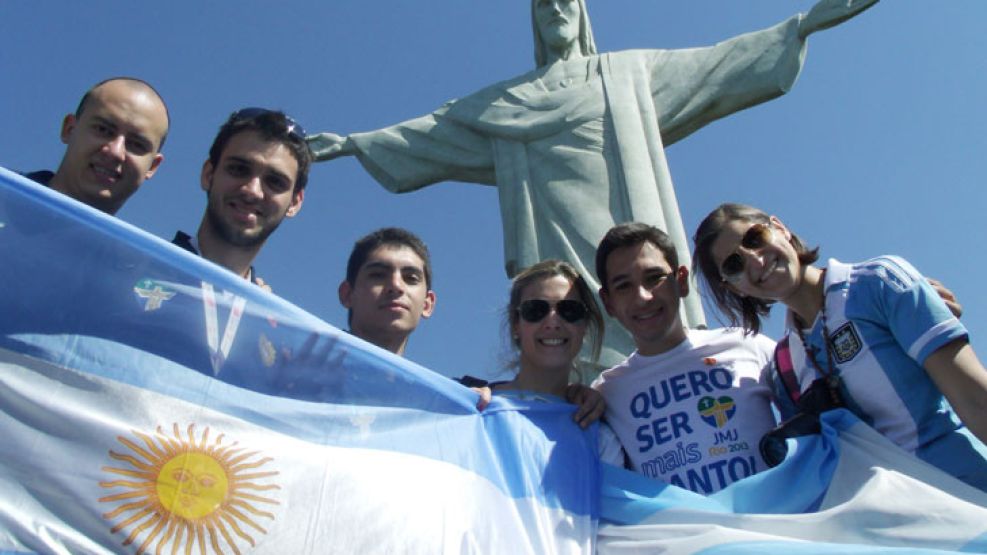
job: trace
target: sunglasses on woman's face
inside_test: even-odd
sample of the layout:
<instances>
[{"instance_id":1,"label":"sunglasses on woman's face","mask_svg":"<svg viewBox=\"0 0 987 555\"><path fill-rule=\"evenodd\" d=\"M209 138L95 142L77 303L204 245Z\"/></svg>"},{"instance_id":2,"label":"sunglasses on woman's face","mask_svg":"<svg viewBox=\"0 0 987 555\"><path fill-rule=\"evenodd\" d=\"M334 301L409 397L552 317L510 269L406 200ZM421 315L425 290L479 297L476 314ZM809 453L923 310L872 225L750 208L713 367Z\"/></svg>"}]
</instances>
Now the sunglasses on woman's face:
<instances>
[{"instance_id":1,"label":"sunglasses on woman's face","mask_svg":"<svg viewBox=\"0 0 987 555\"><path fill-rule=\"evenodd\" d=\"M518 308L518 312L521 318L527 322L532 323L538 323L548 316L554 306L555 312L565 321L571 323L578 323L587 317L588 309L584 303L578 300L569 299L561 300L555 303L540 299L530 299L521 302Z\"/></svg>"},{"instance_id":2,"label":"sunglasses on woman's face","mask_svg":"<svg viewBox=\"0 0 987 555\"><path fill-rule=\"evenodd\" d=\"M748 250L752 251L760 249L771 242L773 235L773 229L770 224L760 223L755 223L745 232L741 239L740 246ZM721 279L725 282L735 283L741 279L746 265L745 259L739 252L735 252L724 259L720 267Z\"/></svg>"}]
</instances>

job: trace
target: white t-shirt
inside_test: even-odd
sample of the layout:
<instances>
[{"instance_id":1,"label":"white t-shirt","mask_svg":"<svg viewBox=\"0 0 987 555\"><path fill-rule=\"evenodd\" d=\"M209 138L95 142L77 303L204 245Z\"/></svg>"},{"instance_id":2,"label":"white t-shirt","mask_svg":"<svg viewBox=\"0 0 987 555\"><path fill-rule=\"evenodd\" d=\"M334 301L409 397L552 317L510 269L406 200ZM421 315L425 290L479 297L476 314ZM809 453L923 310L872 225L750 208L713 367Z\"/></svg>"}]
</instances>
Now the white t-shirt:
<instances>
[{"instance_id":1,"label":"white t-shirt","mask_svg":"<svg viewBox=\"0 0 987 555\"><path fill-rule=\"evenodd\" d=\"M602 393L608 404L606 418L622 444L635 469L644 474L702 494L713 493L736 481L766 469L758 448L761 437L777 424L771 406L770 371L775 342L761 335L746 336L738 329L689 330L685 341L668 352L653 356L642 356L635 352L621 364L602 373L592 386Z\"/></svg>"}]
</instances>

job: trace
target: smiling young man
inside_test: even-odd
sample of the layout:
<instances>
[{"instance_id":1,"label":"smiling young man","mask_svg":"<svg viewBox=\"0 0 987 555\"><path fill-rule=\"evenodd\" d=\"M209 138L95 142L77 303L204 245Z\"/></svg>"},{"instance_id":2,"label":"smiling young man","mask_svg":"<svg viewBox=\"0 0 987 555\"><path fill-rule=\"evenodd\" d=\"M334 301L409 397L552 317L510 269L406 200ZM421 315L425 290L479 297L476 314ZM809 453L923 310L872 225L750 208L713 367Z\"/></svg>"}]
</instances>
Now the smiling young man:
<instances>
[{"instance_id":1,"label":"smiling young man","mask_svg":"<svg viewBox=\"0 0 987 555\"><path fill-rule=\"evenodd\" d=\"M348 321L351 334L398 355L403 355L410 336L423 318L428 319L434 310L436 297L431 287L431 263L427 247L415 234L400 228L382 228L368 234L355 243L347 264L346 279L338 286L339 302L349 310Z\"/></svg>"},{"instance_id":2,"label":"smiling young man","mask_svg":"<svg viewBox=\"0 0 987 555\"><path fill-rule=\"evenodd\" d=\"M195 238L179 231L172 242L262 286L267 286L254 273L252 263L267 239L284 219L295 216L301 209L311 158L304 140L304 130L293 120L282 112L258 108L246 108L233 113L221 128L210 149L209 156L201 171L201 186L207 195L207 206Z\"/></svg>"},{"instance_id":3,"label":"smiling young man","mask_svg":"<svg viewBox=\"0 0 987 555\"><path fill-rule=\"evenodd\" d=\"M61 129L61 140L66 146L65 154L56 172L40 171L24 174L29 178L108 214L115 214L144 181L154 175L163 160L161 152L169 127L168 111L160 95L147 82L127 77L120 77L102 81L93 87L84 95L75 112L64 117Z\"/></svg>"},{"instance_id":4,"label":"smiling young man","mask_svg":"<svg viewBox=\"0 0 987 555\"><path fill-rule=\"evenodd\" d=\"M596 258L597 273L601 284L600 295L607 312L632 334L637 350L622 363L602 373L593 385L607 400L607 420L618 436L635 470L644 474L704 494L711 494L738 480L766 469L758 448L761 437L775 426L768 375L775 342L761 335L745 335L738 329L690 330L683 327L680 309L682 298L689 292L688 268L679 265L676 249L667 235L653 226L632 222L611 228L599 245Z\"/></svg>"}]
</instances>

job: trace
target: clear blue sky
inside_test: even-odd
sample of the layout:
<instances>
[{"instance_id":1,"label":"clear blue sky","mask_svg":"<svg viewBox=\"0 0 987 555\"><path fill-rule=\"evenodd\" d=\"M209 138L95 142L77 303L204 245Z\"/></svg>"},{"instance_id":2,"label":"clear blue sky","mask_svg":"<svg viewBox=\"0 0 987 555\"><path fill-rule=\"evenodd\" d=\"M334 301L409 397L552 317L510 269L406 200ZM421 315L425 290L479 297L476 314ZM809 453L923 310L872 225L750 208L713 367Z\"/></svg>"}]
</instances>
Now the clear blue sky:
<instances>
[{"instance_id":1,"label":"clear blue sky","mask_svg":"<svg viewBox=\"0 0 987 555\"><path fill-rule=\"evenodd\" d=\"M169 240L176 229L195 231L205 202L197 179L211 139L226 116L239 107L257 105L287 110L309 130L346 133L374 129L430 112L445 101L533 68L528 1L516 0L484 3L459 0L417 2L309 1L164 2L4 0L0 7L0 165L16 170L55 169L64 150L57 136L62 115L73 110L87 87L104 78L127 73L154 83L169 104L173 122L162 168L118 214L125 220ZM941 278L959 294L968 311L964 318L982 358L987 357L987 312L979 285L987 274L983 206L987 205L987 77L987 3L982 0L886 0L852 21L813 37L801 78L788 95L710 125L667 150L687 231L691 234L704 215L722 200L748 202L777 214L825 255L851 261L887 253L903 255L925 273ZM493 375L504 353L500 315L507 294L497 196L494 188L449 182L406 195L387 194L352 158L314 166L303 211L274 234L257 261L258 270L281 295L334 325L346 325L335 294L353 241L374 228L396 224L420 233L433 250L437 311L412 338L408 357L447 375ZM771 25L812 6L812 1L588 0L598 50L699 47ZM779 316L768 329L777 334Z\"/></svg>"}]
</instances>

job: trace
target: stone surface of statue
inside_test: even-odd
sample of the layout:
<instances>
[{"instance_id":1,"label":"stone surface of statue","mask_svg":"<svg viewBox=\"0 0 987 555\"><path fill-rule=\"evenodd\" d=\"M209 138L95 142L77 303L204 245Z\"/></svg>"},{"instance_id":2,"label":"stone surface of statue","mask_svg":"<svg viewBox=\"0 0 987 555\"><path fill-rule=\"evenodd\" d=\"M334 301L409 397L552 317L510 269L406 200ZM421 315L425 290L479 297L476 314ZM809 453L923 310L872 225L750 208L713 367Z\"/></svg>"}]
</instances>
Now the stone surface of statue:
<instances>
[{"instance_id":1,"label":"stone surface of statue","mask_svg":"<svg viewBox=\"0 0 987 555\"><path fill-rule=\"evenodd\" d=\"M878 0L821 0L805 15L798 15L767 29L745 34L709 47L672 50L646 49L597 54L584 0L532 0L536 70L492 85L468 96L448 102L433 113L383 129L344 136L325 132L308 139L318 161L353 154L376 180L393 193L409 192L445 180L498 186L503 227L506 270L509 276L545 258L560 258L573 264L596 287L594 264L596 244L612 225L628 221L649 223L667 231L677 245L681 264L690 264L689 248L663 148L717 119L784 94L793 85L802 67L806 36L839 23L872 6ZM635 349L629 335L612 319L608 322L600 366L613 366ZM706 323L695 291L685 299L683 321L691 327Z\"/></svg>"}]
</instances>

